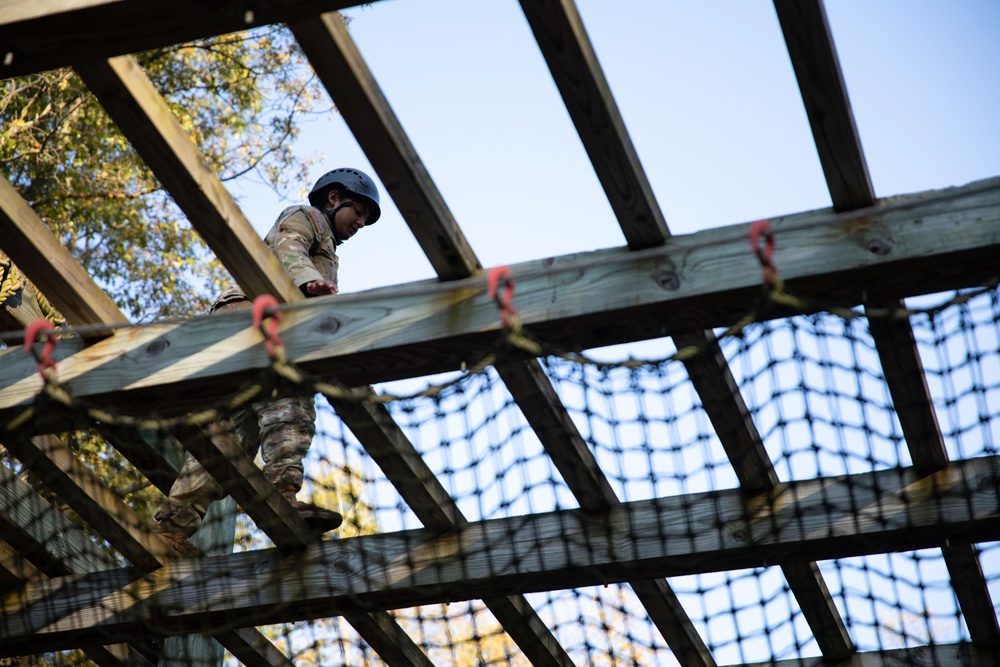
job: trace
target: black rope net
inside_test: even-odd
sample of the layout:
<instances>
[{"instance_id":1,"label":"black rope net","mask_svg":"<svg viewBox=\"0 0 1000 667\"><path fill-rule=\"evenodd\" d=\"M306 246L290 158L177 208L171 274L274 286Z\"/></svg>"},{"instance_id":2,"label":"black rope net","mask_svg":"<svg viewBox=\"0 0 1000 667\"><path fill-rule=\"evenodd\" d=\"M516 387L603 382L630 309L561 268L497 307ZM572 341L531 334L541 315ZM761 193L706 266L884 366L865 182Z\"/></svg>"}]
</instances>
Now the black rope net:
<instances>
[{"instance_id":1,"label":"black rope net","mask_svg":"<svg viewBox=\"0 0 1000 667\"><path fill-rule=\"evenodd\" d=\"M5 452L0 516L1 664L115 664L145 664L257 664L239 649L242 628L256 628L257 656L275 648L295 665L530 665L539 651L576 665L670 665L767 663L822 655L819 635L828 631L802 610L827 607L844 627L848 651L886 651L976 643L958 588L984 594L994 627L1000 593L997 444L1000 435L1000 290L910 299L909 321L937 431L909 442L899 414L921 410L918 391L913 405L896 406L864 310L796 316L753 322L718 340L746 421L718 424L699 393L670 339L540 358L540 366L565 416L539 422L537 396L529 407L514 400L503 366L526 364L522 354L470 372L379 386L365 401L316 393L316 432L305 463L305 482L298 498L342 513L344 524L298 549L286 533L261 527L231 499L213 504L193 542L212 555L202 558L153 557L137 562L135 545L108 527L129 522L103 506L108 518L95 525L76 494L66 494L33 462ZM57 438L143 525L118 532L139 532L151 522L163 492L109 443L107 423ZM173 439L186 434L176 421L152 430L148 423L122 424L176 465ZM814 562L820 587L806 591L789 579L791 568ZM913 453L937 438L949 460L932 467ZM956 576L951 553L970 553L982 572ZM373 414L384 439L353 431L363 418ZM766 457L757 460L744 442L758 437ZM300 394L312 397L317 386L303 381ZM676 598L679 608L655 602Z\"/></svg>"}]
</instances>

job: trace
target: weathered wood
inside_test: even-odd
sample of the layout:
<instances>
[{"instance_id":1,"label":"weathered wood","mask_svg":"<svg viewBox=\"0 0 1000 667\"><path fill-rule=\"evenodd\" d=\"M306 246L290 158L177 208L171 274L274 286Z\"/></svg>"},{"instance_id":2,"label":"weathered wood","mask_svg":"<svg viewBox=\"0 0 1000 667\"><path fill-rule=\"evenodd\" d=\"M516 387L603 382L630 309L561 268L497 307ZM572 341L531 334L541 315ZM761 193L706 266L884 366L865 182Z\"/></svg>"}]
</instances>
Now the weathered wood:
<instances>
[{"instance_id":1,"label":"weathered wood","mask_svg":"<svg viewBox=\"0 0 1000 667\"><path fill-rule=\"evenodd\" d=\"M738 225L674 238L668 246L640 251L611 249L512 266L518 287L513 301L526 327L542 340L577 349L724 325L746 311L760 295L760 266L747 246L748 225ZM841 214L822 211L774 219L778 242L774 259L792 294L858 304L866 286L871 299L939 291L946 286L973 285L996 274L995 258L1000 247L1000 178L958 188L897 198L865 211ZM311 373L336 375L351 386L457 368L464 362L475 362L495 345L500 329L495 302L486 295L485 281L478 277L444 284L428 281L354 294L315 298L285 310L279 331L290 359ZM78 340L61 341L57 347L58 375L74 397L115 405L125 412L171 414L212 403L269 366L260 331L249 327L249 313L236 313L140 327L82 350ZM18 349L0 351L0 425L21 413L42 387L34 362ZM35 423L29 431L59 425L58 413L52 409L43 424ZM659 280L667 269L671 280Z\"/></svg>"},{"instance_id":2,"label":"weathered wood","mask_svg":"<svg viewBox=\"0 0 1000 667\"><path fill-rule=\"evenodd\" d=\"M112 544L131 562L141 568L152 570L178 555L153 533L150 527L144 522L56 437L45 435L30 439L8 437L3 443L6 448L52 489L57 489L60 497Z\"/></svg>"},{"instance_id":3,"label":"weathered wood","mask_svg":"<svg viewBox=\"0 0 1000 667\"><path fill-rule=\"evenodd\" d=\"M200 0L178 0L162 4L139 0L4 0L0 14L0 71L0 77L12 77L147 50L238 31L263 25L292 21L361 4L356 0L257 0L250 5L243 2L204 2Z\"/></svg>"},{"instance_id":4,"label":"weathered wood","mask_svg":"<svg viewBox=\"0 0 1000 667\"><path fill-rule=\"evenodd\" d=\"M844 211L867 207L875 203L875 196L833 40L822 0L773 0L798 83L809 122L835 210Z\"/></svg>"},{"instance_id":5,"label":"weathered wood","mask_svg":"<svg viewBox=\"0 0 1000 667\"><path fill-rule=\"evenodd\" d=\"M129 323L108 295L98 288L83 268L71 255L9 182L4 178L0 178L0 237L3 245L2 249L66 319L70 325L82 325L97 322L120 325ZM104 336L103 332L89 332L89 336Z\"/></svg>"},{"instance_id":6,"label":"weathered wood","mask_svg":"<svg viewBox=\"0 0 1000 667\"><path fill-rule=\"evenodd\" d=\"M41 436L30 440L10 437L5 444L10 451L52 488L57 489L61 497L86 521L91 525L128 559L141 569L152 570L177 557L176 553L144 522L56 438L51 436ZM254 658L251 662L255 667L288 667L288 659L274 660L281 653L274 648L254 653L250 648L270 645L262 636L251 639L257 630L232 630L228 627L220 629L215 638L225 646L232 644L235 650ZM131 641L141 641L149 635L137 635ZM15 595L21 596L23 592L18 590Z\"/></svg>"},{"instance_id":7,"label":"weathered wood","mask_svg":"<svg viewBox=\"0 0 1000 667\"><path fill-rule=\"evenodd\" d=\"M5 466L0 465L0 535L10 546L0 541L0 559L5 563L12 558L20 581L13 582L12 590L19 589L28 578L39 578L105 570L117 567L118 563L108 554L103 551L75 525L55 509L28 485ZM155 655L155 649L144 641L141 646L114 645L85 648L86 656L102 667L139 667L151 665L145 655ZM9 554L11 546L16 551Z\"/></svg>"},{"instance_id":8,"label":"weathered wood","mask_svg":"<svg viewBox=\"0 0 1000 667\"><path fill-rule=\"evenodd\" d=\"M192 225L250 297L268 293L284 303L304 300L304 295L295 287L275 256L261 240L219 178L211 169L190 136L183 128L133 57L124 55L105 62L94 62L76 66L76 71L99 100L104 108L186 215Z\"/></svg>"},{"instance_id":9,"label":"weathered wood","mask_svg":"<svg viewBox=\"0 0 1000 667\"><path fill-rule=\"evenodd\" d=\"M945 542L1000 539L1000 457L983 457L954 463L926 477L911 469L891 469L870 473L781 484L772 492L746 501L739 489L623 503L597 519L579 509L476 522L444 535L421 529L322 542L292 556L269 550L173 562L143 577L129 569L30 583L16 599L4 598L0 635L0 656L13 655L45 646L56 649L113 632L124 640L138 632L180 633L193 627L211 627L237 616L244 622L269 623L381 609L466 600L500 592L511 594L621 582L630 578L665 577L831 558L927 548Z\"/></svg>"},{"instance_id":10,"label":"weathered wood","mask_svg":"<svg viewBox=\"0 0 1000 667\"><path fill-rule=\"evenodd\" d=\"M290 28L359 144L367 156L439 277L444 280L467 277L481 268L480 264L388 102L371 73L338 14L330 13L323 16L290 23Z\"/></svg>"},{"instance_id":11,"label":"weathered wood","mask_svg":"<svg viewBox=\"0 0 1000 667\"><path fill-rule=\"evenodd\" d=\"M669 236L666 224L627 130L573 0L521 0L520 4L604 190L630 248L637 249L662 245Z\"/></svg>"},{"instance_id":12,"label":"weathered wood","mask_svg":"<svg viewBox=\"0 0 1000 667\"><path fill-rule=\"evenodd\" d=\"M924 472L931 472L947 465L948 456L926 380L924 369L909 320L869 316L869 329L873 338L896 414L915 468ZM942 547L942 553L952 581L953 588L974 645L981 647L1000 645L1000 627L988 587L974 545L947 545ZM901 308L903 302L877 304L883 309Z\"/></svg>"}]
</instances>

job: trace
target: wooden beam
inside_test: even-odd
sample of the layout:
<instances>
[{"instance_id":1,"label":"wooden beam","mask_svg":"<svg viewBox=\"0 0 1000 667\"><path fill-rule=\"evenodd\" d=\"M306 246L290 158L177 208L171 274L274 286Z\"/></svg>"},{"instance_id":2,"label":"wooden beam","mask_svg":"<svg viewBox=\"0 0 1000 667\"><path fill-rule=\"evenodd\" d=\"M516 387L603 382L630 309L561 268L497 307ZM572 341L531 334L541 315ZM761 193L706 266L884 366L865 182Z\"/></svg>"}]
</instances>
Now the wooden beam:
<instances>
[{"instance_id":1,"label":"wooden beam","mask_svg":"<svg viewBox=\"0 0 1000 667\"><path fill-rule=\"evenodd\" d=\"M54 650L113 632L123 639L148 631L172 634L229 622L236 615L244 622L265 623L472 599L499 593L507 595L620 582L633 578L655 578L928 548L945 541L962 542L1000 540L1000 457L983 457L956 462L926 477L909 467L781 484L772 492L747 500L738 489L623 503L598 518L578 509L476 522L444 535L423 529L322 542L291 556L270 549L204 559L175 561L140 578L129 569L89 575L84 583L68 577L30 583L17 599L2 599L5 622L0 627L0 656L18 655L44 645Z\"/></svg>"},{"instance_id":2,"label":"wooden beam","mask_svg":"<svg viewBox=\"0 0 1000 667\"><path fill-rule=\"evenodd\" d=\"M97 478L95 474L74 456L62 442L51 436L42 436L31 439L10 438L4 443L8 450L52 488L85 520L141 571L152 570L177 557L176 553L144 522ZM231 630L231 623L225 628L220 628L213 636L224 646L232 646L234 654L242 654L248 667L291 667L291 663L255 630ZM139 641L143 638L138 636L129 641ZM20 596L24 588L14 594Z\"/></svg>"},{"instance_id":3,"label":"wooden beam","mask_svg":"<svg viewBox=\"0 0 1000 667\"><path fill-rule=\"evenodd\" d=\"M669 236L666 224L631 140L573 0L521 0L520 4L609 201L630 248L638 249L663 245Z\"/></svg>"},{"instance_id":4,"label":"wooden beam","mask_svg":"<svg viewBox=\"0 0 1000 667\"><path fill-rule=\"evenodd\" d=\"M676 237L668 246L643 251L605 250L512 266L518 281L514 303L525 326L541 340L576 349L726 325L750 309L761 294L759 261L749 251L747 224ZM859 303L866 291L871 300L975 285L996 275L995 258L1000 247L1000 178L958 188L903 197L860 212L838 214L822 211L774 219L779 244L774 259L790 293L845 304ZM284 310L280 332L289 358L310 373L335 375L352 386L458 368L463 362L474 363L494 346L501 330L495 302L486 296L484 280L475 278L444 284L427 281L355 294L312 299ZM73 397L116 405L122 412L146 414L152 404L161 416L214 403L269 366L260 331L249 327L249 314L236 313L142 326L83 350L77 340L64 340L57 345L58 376ZM0 425L21 414L43 387L34 362L20 350L0 350ZM50 410L44 423L33 423L29 431L59 426L58 410ZM785 315L773 309L760 317ZM868 249L877 240L878 253Z\"/></svg>"},{"instance_id":5,"label":"wooden beam","mask_svg":"<svg viewBox=\"0 0 1000 667\"><path fill-rule=\"evenodd\" d=\"M336 12L291 23L290 28L350 129L373 166L439 277L444 280L468 277L482 267L478 260L353 41L341 17Z\"/></svg>"},{"instance_id":6,"label":"wooden beam","mask_svg":"<svg viewBox=\"0 0 1000 667\"><path fill-rule=\"evenodd\" d=\"M874 340L888 388L915 468L924 472L931 472L942 468L948 464L948 456L927 385L923 366L909 320L869 316L869 329ZM944 545L941 550L951 578L954 591L974 645L981 647L1000 646L1000 627L989 590L975 547L971 545ZM877 305L883 308L896 309L905 305L899 301Z\"/></svg>"},{"instance_id":7,"label":"wooden beam","mask_svg":"<svg viewBox=\"0 0 1000 667\"><path fill-rule=\"evenodd\" d=\"M4 178L0 178L0 236L3 250L66 319L68 324L78 326L98 322L116 325L129 323L108 295L95 284L93 280L9 182ZM106 332L92 332L87 335L107 336Z\"/></svg>"},{"instance_id":8,"label":"wooden beam","mask_svg":"<svg viewBox=\"0 0 1000 667\"><path fill-rule=\"evenodd\" d=\"M740 482L742 491L749 495L769 492L778 485L778 477L729 366L711 331L675 335L674 340L678 349L689 346L698 346L704 352L684 362L692 383ZM857 650L816 562L783 563L782 572L824 656L830 659L846 659Z\"/></svg>"},{"instance_id":9,"label":"wooden beam","mask_svg":"<svg viewBox=\"0 0 1000 667\"><path fill-rule=\"evenodd\" d=\"M133 564L147 570L158 568L162 563L178 556L147 525L55 436L38 436L30 440L22 438L7 438L3 443L8 450L52 489L57 489L60 497L117 549Z\"/></svg>"},{"instance_id":10,"label":"wooden beam","mask_svg":"<svg viewBox=\"0 0 1000 667\"><path fill-rule=\"evenodd\" d=\"M200 0L178 0L164 4L150 3L145 0L53 0L45 3L34 0L4 0L0 22L0 77L11 77L153 49L270 24L292 21L361 4L358 0L256 0L251 4L230 1L206 3Z\"/></svg>"},{"instance_id":11,"label":"wooden beam","mask_svg":"<svg viewBox=\"0 0 1000 667\"><path fill-rule=\"evenodd\" d=\"M826 14L822 0L773 0L803 100L804 105L835 210L844 211L867 207L875 203L875 196Z\"/></svg>"},{"instance_id":12,"label":"wooden beam","mask_svg":"<svg viewBox=\"0 0 1000 667\"><path fill-rule=\"evenodd\" d=\"M117 562L100 548L74 524L56 510L29 485L4 466L0 465L0 535L17 550L13 555L21 568L20 580L14 588L18 588L29 578L41 578L107 570L118 567ZM146 656L154 656L157 650L144 639L135 646L120 644L84 649L89 658L102 667L138 667L150 664ZM0 551L6 561L8 547L0 541Z\"/></svg>"},{"instance_id":13,"label":"wooden beam","mask_svg":"<svg viewBox=\"0 0 1000 667\"><path fill-rule=\"evenodd\" d=\"M538 362L533 360L525 362L501 362L496 365L496 369L544 448L584 511L597 514L619 505L620 501ZM650 620L661 633L680 664L690 667L697 665L714 666L715 661L668 582L654 579L631 579L628 583L647 612Z\"/></svg>"},{"instance_id":14,"label":"wooden beam","mask_svg":"<svg viewBox=\"0 0 1000 667\"><path fill-rule=\"evenodd\" d=\"M187 428L183 430L180 438L208 472L219 482L225 492L235 498L243 509L272 540L277 548L286 553L300 552L321 539L306 524L304 520L280 494L277 489L231 436L232 422L215 422L206 430ZM420 649L387 612L364 613L345 613L345 618L386 662L393 667L430 667L430 663Z\"/></svg>"},{"instance_id":15,"label":"wooden beam","mask_svg":"<svg viewBox=\"0 0 1000 667\"><path fill-rule=\"evenodd\" d=\"M211 172L162 99L131 57L120 57L103 64L91 64L77 68L82 76L192 221L250 296L268 292L287 302L301 301L305 298L292 283L274 255L259 239L217 177ZM180 437L185 445L216 478L277 545L285 549L299 549L316 539L303 521L254 464L220 429L220 424L212 424L215 435L211 440L199 429L189 429ZM376 619L360 613L349 619L354 627L376 651L385 652L394 660L393 665L427 665L428 659L389 615Z\"/></svg>"},{"instance_id":16,"label":"wooden beam","mask_svg":"<svg viewBox=\"0 0 1000 667\"><path fill-rule=\"evenodd\" d=\"M293 284L276 257L261 240L219 178L211 169L190 136L182 127L133 57L123 56L103 62L94 62L77 66L76 70L126 137L187 216L192 225L251 298L263 294L270 294L282 302L296 302L305 297Z\"/></svg>"}]
</instances>

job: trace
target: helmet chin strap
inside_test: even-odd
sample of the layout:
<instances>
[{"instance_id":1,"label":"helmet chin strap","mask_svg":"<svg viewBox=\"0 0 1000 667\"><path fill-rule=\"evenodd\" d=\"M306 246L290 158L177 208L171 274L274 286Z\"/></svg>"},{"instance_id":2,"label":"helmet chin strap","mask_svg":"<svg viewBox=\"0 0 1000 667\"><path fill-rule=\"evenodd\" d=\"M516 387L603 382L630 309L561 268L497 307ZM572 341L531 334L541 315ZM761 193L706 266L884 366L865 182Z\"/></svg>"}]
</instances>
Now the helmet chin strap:
<instances>
[{"instance_id":1,"label":"helmet chin strap","mask_svg":"<svg viewBox=\"0 0 1000 667\"><path fill-rule=\"evenodd\" d=\"M326 208L322 209L328 219L335 244L339 246L347 240L345 239L339 239L337 235L337 229L335 223L335 218L336 214L340 209L353 204L353 200L344 200L335 207L331 209Z\"/></svg>"}]
</instances>

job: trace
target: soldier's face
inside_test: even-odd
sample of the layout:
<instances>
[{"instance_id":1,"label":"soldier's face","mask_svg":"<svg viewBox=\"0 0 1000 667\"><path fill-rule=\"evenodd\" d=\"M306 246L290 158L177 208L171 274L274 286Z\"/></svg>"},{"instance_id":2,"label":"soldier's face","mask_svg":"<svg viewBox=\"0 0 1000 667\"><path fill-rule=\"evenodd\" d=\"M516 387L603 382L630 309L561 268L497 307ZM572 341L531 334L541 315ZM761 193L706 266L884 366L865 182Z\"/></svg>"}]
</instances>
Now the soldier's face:
<instances>
[{"instance_id":1,"label":"soldier's face","mask_svg":"<svg viewBox=\"0 0 1000 667\"><path fill-rule=\"evenodd\" d=\"M345 201L349 204L339 209L334 217L333 231L338 240L343 241L350 238L364 227L370 214L368 208L362 201L352 200L340 200L335 190L330 192L330 207L334 208Z\"/></svg>"}]
</instances>

